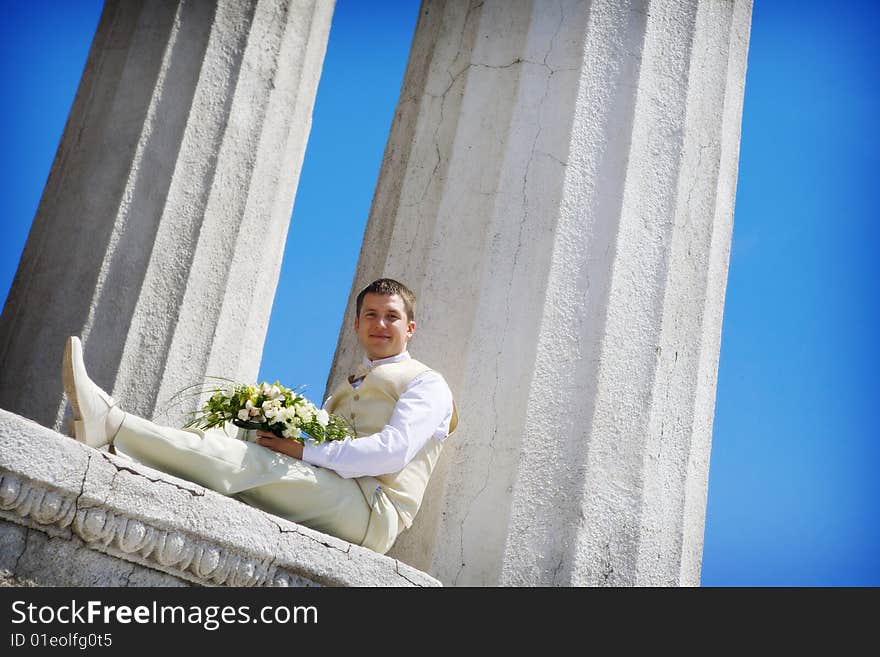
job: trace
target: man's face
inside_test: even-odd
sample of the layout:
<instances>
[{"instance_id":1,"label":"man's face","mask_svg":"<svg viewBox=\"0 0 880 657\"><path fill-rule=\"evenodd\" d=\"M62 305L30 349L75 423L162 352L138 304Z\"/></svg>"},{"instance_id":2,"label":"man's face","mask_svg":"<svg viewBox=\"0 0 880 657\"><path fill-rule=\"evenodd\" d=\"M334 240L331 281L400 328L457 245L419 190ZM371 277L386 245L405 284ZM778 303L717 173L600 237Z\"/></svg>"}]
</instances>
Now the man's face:
<instances>
[{"instance_id":1,"label":"man's face","mask_svg":"<svg viewBox=\"0 0 880 657\"><path fill-rule=\"evenodd\" d=\"M403 300L398 294L388 295L369 293L364 296L359 316L355 320L354 326L360 344L371 361L394 356L403 352L416 327L416 323L408 320Z\"/></svg>"}]
</instances>

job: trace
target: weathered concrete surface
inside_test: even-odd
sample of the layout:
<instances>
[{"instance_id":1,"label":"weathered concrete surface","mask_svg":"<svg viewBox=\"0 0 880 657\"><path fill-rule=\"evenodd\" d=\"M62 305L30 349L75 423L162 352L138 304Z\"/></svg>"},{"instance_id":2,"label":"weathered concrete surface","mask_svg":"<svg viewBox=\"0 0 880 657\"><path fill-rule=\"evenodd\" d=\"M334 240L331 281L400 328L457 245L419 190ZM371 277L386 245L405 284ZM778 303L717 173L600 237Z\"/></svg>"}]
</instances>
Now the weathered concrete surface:
<instances>
[{"instance_id":1,"label":"weathered concrete surface","mask_svg":"<svg viewBox=\"0 0 880 657\"><path fill-rule=\"evenodd\" d=\"M328 385L333 387L356 363L359 353L351 330L355 291L383 274L409 282L420 298L412 354L444 372L456 396L461 422L439 464L414 527L397 542L392 554L452 585L699 585L718 352L735 193L742 103L751 12L750 0L680 1L427 1L422 9Z\"/></svg>"},{"instance_id":2,"label":"weathered concrete surface","mask_svg":"<svg viewBox=\"0 0 880 657\"><path fill-rule=\"evenodd\" d=\"M206 374L249 380L256 378L285 242L333 10L333 0L221 0L214 2L107 0L76 97L0 322L0 407L64 431L66 407L58 369L67 335L82 336L89 373L130 411L172 425L197 402L167 408L167 402L180 388L202 382Z\"/></svg>"},{"instance_id":3,"label":"weathered concrete surface","mask_svg":"<svg viewBox=\"0 0 880 657\"><path fill-rule=\"evenodd\" d=\"M439 581L397 560L282 519L199 486L103 451L95 450L12 413L0 410L0 582L46 586L182 586L194 585L269 586L438 586Z\"/></svg>"}]
</instances>

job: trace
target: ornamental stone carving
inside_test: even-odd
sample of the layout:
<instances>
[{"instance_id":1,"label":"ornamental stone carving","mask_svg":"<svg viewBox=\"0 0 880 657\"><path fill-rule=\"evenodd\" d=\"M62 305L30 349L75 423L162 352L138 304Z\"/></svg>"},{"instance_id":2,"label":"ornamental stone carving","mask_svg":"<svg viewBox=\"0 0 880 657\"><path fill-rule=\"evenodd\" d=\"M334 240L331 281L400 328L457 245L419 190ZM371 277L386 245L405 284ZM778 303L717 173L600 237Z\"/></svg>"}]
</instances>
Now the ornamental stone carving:
<instances>
[{"instance_id":1,"label":"ornamental stone carving","mask_svg":"<svg viewBox=\"0 0 880 657\"><path fill-rule=\"evenodd\" d=\"M77 508L77 498L52 490L42 483L31 481L5 472L0 474L0 517L52 534L73 534L94 549L153 567L201 585L254 586L299 586L316 584L294 574L277 568L266 560L244 554L236 550L209 543L175 530L169 531L150 525L139 519L125 516L101 507Z\"/></svg>"}]
</instances>

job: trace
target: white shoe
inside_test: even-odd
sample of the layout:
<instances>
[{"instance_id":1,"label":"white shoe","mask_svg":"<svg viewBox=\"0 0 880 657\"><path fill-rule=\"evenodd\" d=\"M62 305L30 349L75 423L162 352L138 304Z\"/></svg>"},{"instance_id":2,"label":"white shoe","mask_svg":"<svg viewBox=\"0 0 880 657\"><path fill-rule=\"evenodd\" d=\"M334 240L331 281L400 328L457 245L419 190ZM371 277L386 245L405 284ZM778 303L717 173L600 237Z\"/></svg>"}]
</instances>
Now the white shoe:
<instances>
[{"instance_id":1,"label":"white shoe","mask_svg":"<svg viewBox=\"0 0 880 657\"><path fill-rule=\"evenodd\" d=\"M93 447L98 448L110 443L121 425L125 414L111 397L91 380L87 375L82 355L82 345L80 339L72 336L68 339L64 354L62 375L64 388L74 412L74 433L77 440Z\"/></svg>"}]
</instances>

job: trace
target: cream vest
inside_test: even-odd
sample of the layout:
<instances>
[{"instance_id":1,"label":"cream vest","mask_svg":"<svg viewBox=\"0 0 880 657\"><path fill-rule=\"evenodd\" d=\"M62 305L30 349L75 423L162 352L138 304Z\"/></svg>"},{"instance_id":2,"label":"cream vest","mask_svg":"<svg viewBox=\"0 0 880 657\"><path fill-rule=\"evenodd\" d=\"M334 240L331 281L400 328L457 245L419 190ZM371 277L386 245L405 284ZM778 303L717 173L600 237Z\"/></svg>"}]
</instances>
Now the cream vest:
<instances>
[{"instance_id":1,"label":"cream vest","mask_svg":"<svg viewBox=\"0 0 880 657\"><path fill-rule=\"evenodd\" d=\"M390 419L398 399L411 382L419 375L431 369L413 358L399 362L382 364L372 369L356 390L346 380L335 389L326 407L328 412L345 417L354 427L358 438L381 431ZM430 475L436 464L444 443L431 437L409 464L400 471L375 477L356 478L369 504L378 483L397 510L406 528L410 526L420 506ZM453 404L453 415L450 423L449 434L457 424L457 415Z\"/></svg>"}]
</instances>

